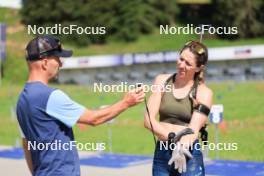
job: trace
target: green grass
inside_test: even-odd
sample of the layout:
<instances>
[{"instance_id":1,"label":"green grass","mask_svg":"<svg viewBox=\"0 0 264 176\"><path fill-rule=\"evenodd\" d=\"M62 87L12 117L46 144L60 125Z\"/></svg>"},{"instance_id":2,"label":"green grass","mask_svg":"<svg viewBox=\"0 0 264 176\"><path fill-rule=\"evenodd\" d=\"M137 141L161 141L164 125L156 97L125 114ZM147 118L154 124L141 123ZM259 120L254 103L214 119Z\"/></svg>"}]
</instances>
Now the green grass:
<instances>
[{"instance_id":1,"label":"green grass","mask_svg":"<svg viewBox=\"0 0 264 176\"><path fill-rule=\"evenodd\" d=\"M224 104L224 110L225 128L219 128L219 142L233 143L237 143L238 147L238 151L219 151L220 159L232 159L247 160L264 161L264 156L259 153L264 146L262 142L264 135L263 131L264 127L264 109L260 107L264 100L262 95L264 90L264 82L254 82L238 83L227 82L219 84L213 83L208 85L214 90L214 104ZM152 154L154 149L152 134L143 127L143 120L144 104L132 108L120 115L112 125L113 147L113 152L117 153L140 154ZM1 139L0 144L5 145L14 145L16 139L19 135L15 121L11 117L10 107L14 107L19 93L23 85L15 85L5 84L1 87L0 96L0 125L1 123L0 133ZM91 109L96 109L102 105L114 103L123 96L122 94L110 93L94 93L91 88L82 86L58 85L51 85L57 87L69 94L71 98ZM104 124L96 127L87 126L87 130L81 131L77 125L74 129L76 140L80 142L108 142L108 124ZM214 141L214 125L209 125L210 142ZM209 156L214 157L215 155L214 151L211 151Z\"/></svg>"}]
</instances>

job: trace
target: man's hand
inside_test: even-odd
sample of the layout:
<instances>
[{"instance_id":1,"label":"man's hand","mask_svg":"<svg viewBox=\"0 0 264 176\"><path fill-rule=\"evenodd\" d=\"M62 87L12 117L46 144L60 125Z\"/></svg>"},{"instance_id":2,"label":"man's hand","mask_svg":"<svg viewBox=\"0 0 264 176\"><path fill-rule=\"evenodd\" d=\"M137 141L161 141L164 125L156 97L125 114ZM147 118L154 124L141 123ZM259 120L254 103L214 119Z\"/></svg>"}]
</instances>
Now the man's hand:
<instances>
[{"instance_id":1,"label":"man's hand","mask_svg":"<svg viewBox=\"0 0 264 176\"><path fill-rule=\"evenodd\" d=\"M187 166L187 161L186 163L187 158L193 159L192 158L192 156L188 149L183 146L183 145L178 142L179 143L176 143L174 150L172 152L172 156L169 161L168 163L169 165L173 164L174 161L174 167L176 170L177 168L179 173L186 172Z\"/></svg>"},{"instance_id":2,"label":"man's hand","mask_svg":"<svg viewBox=\"0 0 264 176\"><path fill-rule=\"evenodd\" d=\"M139 87L135 89L130 91L127 93L125 95L123 99L123 100L127 105L129 107L133 106L139 103L144 101L145 94L142 87Z\"/></svg>"}]
</instances>

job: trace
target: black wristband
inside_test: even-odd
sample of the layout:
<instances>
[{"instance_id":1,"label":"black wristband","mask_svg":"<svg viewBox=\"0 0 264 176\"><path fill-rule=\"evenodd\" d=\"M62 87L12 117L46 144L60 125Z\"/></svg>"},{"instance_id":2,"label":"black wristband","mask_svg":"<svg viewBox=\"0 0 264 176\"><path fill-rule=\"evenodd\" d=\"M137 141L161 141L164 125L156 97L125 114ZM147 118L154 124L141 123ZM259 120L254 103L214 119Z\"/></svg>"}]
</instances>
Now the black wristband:
<instances>
[{"instance_id":1,"label":"black wristband","mask_svg":"<svg viewBox=\"0 0 264 176\"><path fill-rule=\"evenodd\" d=\"M168 139L169 143L174 143L174 141L176 134L174 132L170 132L168 135Z\"/></svg>"}]
</instances>

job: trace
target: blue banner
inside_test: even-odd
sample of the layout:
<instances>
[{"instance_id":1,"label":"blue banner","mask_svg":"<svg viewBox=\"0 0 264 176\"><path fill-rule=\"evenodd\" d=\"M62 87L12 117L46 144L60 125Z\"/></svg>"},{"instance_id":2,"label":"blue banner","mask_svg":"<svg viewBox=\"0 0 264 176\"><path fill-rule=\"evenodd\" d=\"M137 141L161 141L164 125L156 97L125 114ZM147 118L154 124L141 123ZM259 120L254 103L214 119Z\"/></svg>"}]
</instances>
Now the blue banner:
<instances>
[{"instance_id":1,"label":"blue banner","mask_svg":"<svg viewBox=\"0 0 264 176\"><path fill-rule=\"evenodd\" d=\"M0 52L1 61L4 62L5 62L6 58L6 25L4 24L0 24L0 50L1 54Z\"/></svg>"},{"instance_id":2,"label":"blue banner","mask_svg":"<svg viewBox=\"0 0 264 176\"><path fill-rule=\"evenodd\" d=\"M179 55L180 54L176 51L163 51L163 52L145 53L134 53L121 55L121 64L126 65L139 64L156 63L173 62L174 62L178 59Z\"/></svg>"}]
</instances>

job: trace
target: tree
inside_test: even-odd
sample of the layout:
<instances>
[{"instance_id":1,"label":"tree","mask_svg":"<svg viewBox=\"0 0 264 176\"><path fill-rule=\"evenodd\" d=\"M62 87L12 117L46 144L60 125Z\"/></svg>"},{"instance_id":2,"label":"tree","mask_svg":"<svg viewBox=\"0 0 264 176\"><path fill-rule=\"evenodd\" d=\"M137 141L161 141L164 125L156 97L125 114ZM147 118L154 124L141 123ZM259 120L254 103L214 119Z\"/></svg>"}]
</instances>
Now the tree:
<instances>
[{"instance_id":1,"label":"tree","mask_svg":"<svg viewBox=\"0 0 264 176\"><path fill-rule=\"evenodd\" d=\"M89 26L99 27L100 26L106 27L106 34L102 35L88 35L84 34L80 36L79 34L67 35L61 35L62 38L80 45L86 45L90 43L106 43L109 37L113 37L118 40L131 41L137 39L139 35L151 33L156 26L164 23L169 24L173 22L177 12L176 1L172 0L132 0L107 0L103 1L93 0L77 0L73 1L69 0L60 1L54 0L46 0L45 3L39 1L29 0L23 0L23 6L21 10L22 18L23 23L32 25L35 24L41 26L51 26L55 24L62 24L62 26L68 26L72 24L84 27Z\"/></svg>"},{"instance_id":2,"label":"tree","mask_svg":"<svg viewBox=\"0 0 264 176\"><path fill-rule=\"evenodd\" d=\"M233 27L232 26L239 28L238 29L238 34L231 38L251 38L259 36L264 33L263 32L263 21L262 24L260 20L258 17L260 13L263 14L263 8L261 12L261 2L263 5L263 2L258 0L235 0L229 1L217 0L213 0L212 5L214 9L213 20L217 26ZM222 35L221 37L227 38L231 37L226 35Z\"/></svg>"}]
</instances>

